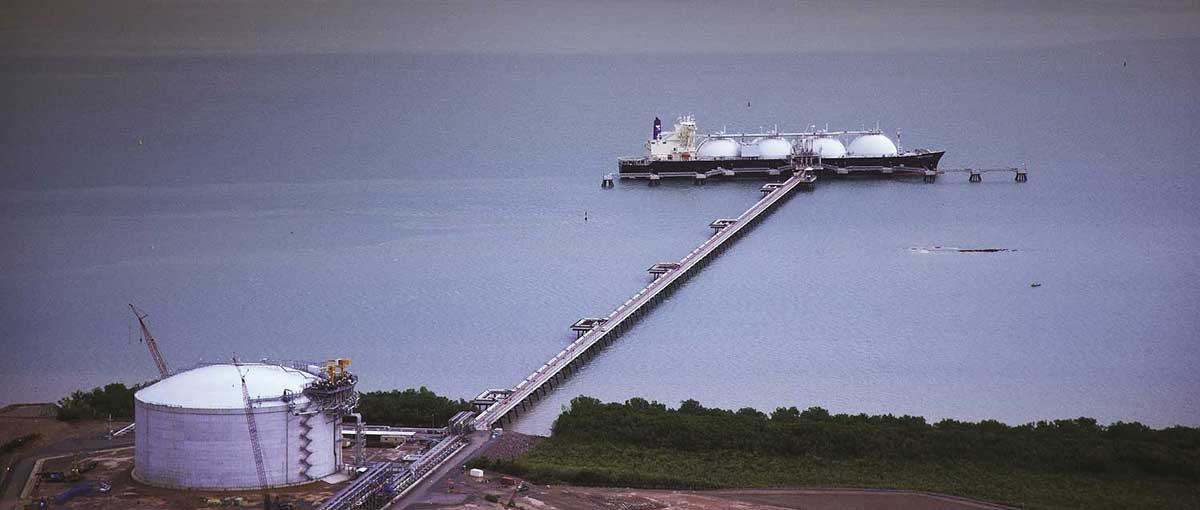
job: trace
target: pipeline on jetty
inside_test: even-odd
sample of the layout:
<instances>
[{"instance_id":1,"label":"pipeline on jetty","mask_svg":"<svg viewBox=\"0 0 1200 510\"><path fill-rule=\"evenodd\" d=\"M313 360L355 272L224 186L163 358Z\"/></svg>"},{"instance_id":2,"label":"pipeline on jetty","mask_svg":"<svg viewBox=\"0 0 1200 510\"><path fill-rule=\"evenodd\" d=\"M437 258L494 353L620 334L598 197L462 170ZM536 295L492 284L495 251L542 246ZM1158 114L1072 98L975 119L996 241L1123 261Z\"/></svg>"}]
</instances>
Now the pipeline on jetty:
<instances>
[{"instance_id":1,"label":"pipeline on jetty","mask_svg":"<svg viewBox=\"0 0 1200 510\"><path fill-rule=\"evenodd\" d=\"M486 430L511 414L515 414L549 391L552 385L563 379L576 363L593 355L601 347L614 338L682 281L717 255L735 239L796 190L810 186L817 180L809 168L790 170L791 176L783 183L764 190L765 196L736 218L720 219L712 223L715 233L676 263L657 263L649 271L656 279L605 317L589 317L576 322L572 327L578 334L578 338L510 390L487 390L474 400L481 412L475 419L473 428Z\"/></svg>"}]
</instances>

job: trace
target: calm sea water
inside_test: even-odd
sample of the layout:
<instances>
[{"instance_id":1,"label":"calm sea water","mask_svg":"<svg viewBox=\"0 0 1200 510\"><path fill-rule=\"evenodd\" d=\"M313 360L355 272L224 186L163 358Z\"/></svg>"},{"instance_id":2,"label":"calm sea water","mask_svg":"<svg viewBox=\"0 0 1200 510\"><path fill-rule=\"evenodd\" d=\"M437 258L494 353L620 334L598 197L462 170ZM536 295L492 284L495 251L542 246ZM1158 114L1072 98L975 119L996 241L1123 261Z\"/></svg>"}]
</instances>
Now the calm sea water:
<instances>
[{"instance_id":1,"label":"calm sea water","mask_svg":"<svg viewBox=\"0 0 1200 510\"><path fill-rule=\"evenodd\" d=\"M304 56L265 58L4 60L0 77L0 239L0 322L5 354L0 360L0 403L57 399L75 388L151 379L156 373L125 304L146 309L164 354L174 367L230 358L351 358L366 390L420 385L457 398L515 384L574 338L567 325L581 316L605 314L645 285L647 265L680 258L708 236L710 219L738 214L757 199L759 182L598 186L618 156L639 154L654 115L696 114L703 130L875 126L901 131L904 146L946 149L944 167L1029 165L1029 183L990 173L980 185L951 174L936 182L821 180L815 191L795 197L663 303L516 425L520 430L544 434L561 407L579 393L614 401L639 396L674 404L687 398L722 407L822 406L836 412L896 413L1012 422L1081 416L1200 426L1200 177L1195 148L1200 135L1200 43L1186 40L1001 52L729 57L554 57ZM922 251L930 246L1009 248L993 255Z\"/></svg>"}]
</instances>

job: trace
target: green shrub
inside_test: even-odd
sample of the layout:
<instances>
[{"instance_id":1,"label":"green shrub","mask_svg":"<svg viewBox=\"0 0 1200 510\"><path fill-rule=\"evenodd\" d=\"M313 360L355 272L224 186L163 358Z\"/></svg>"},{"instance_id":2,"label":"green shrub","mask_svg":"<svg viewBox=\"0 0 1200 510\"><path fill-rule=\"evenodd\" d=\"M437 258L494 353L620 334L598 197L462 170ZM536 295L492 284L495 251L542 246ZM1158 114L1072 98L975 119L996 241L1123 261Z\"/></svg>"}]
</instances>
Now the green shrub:
<instances>
[{"instance_id":1,"label":"green shrub","mask_svg":"<svg viewBox=\"0 0 1200 510\"><path fill-rule=\"evenodd\" d=\"M471 402L464 400L453 400L440 396L424 387L414 389L367 392L360 394L358 411L368 423L416 427L438 427L445 426L451 417L458 412L473 409Z\"/></svg>"},{"instance_id":2,"label":"green shrub","mask_svg":"<svg viewBox=\"0 0 1200 510\"><path fill-rule=\"evenodd\" d=\"M127 420L134 418L134 394L149 383L143 383L128 387L121 383L115 383L95 388L89 392L77 391L59 401L58 418L64 421L72 421L84 419L106 419L110 417L114 419Z\"/></svg>"}]
</instances>

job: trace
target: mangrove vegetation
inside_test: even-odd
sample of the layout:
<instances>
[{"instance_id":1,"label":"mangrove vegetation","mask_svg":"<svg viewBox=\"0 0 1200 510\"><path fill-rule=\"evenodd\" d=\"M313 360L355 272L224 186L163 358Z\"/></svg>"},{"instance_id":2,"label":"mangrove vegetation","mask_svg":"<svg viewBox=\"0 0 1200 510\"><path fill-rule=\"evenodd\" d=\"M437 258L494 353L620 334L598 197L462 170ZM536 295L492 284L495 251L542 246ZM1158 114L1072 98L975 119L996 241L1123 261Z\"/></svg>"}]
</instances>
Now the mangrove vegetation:
<instances>
[{"instance_id":1,"label":"mangrove vegetation","mask_svg":"<svg viewBox=\"0 0 1200 510\"><path fill-rule=\"evenodd\" d=\"M516 460L478 459L474 465L524 476L536 482L689 489L745 487L858 487L908 489L940 492L1031 508L1200 508L1200 429L1184 427L1153 429L1137 422L1102 425L1090 418L1044 421L1014 426L992 420L973 422L942 420L935 423L913 416L832 414L821 408L779 408L768 414L747 407L736 411L708 408L691 399L674 408L637 398L621 403L603 403L593 398L579 397L557 418L550 437Z\"/></svg>"}]
</instances>

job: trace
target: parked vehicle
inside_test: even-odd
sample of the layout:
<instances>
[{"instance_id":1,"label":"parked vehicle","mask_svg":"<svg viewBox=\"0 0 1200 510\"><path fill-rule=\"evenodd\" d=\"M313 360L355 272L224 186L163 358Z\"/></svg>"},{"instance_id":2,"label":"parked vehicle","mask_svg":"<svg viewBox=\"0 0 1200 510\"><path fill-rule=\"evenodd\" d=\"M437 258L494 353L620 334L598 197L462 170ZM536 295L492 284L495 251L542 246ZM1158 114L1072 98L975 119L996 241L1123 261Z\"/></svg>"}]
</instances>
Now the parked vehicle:
<instances>
[{"instance_id":1,"label":"parked vehicle","mask_svg":"<svg viewBox=\"0 0 1200 510\"><path fill-rule=\"evenodd\" d=\"M63 472L59 471L53 471L51 472L43 472L39 473L39 477L44 481L51 482L66 482L66 476Z\"/></svg>"},{"instance_id":2,"label":"parked vehicle","mask_svg":"<svg viewBox=\"0 0 1200 510\"><path fill-rule=\"evenodd\" d=\"M71 487L71 488L57 495L53 500L55 505L61 505L78 496L84 495L92 491L92 484L88 483L82 483Z\"/></svg>"}]
</instances>

